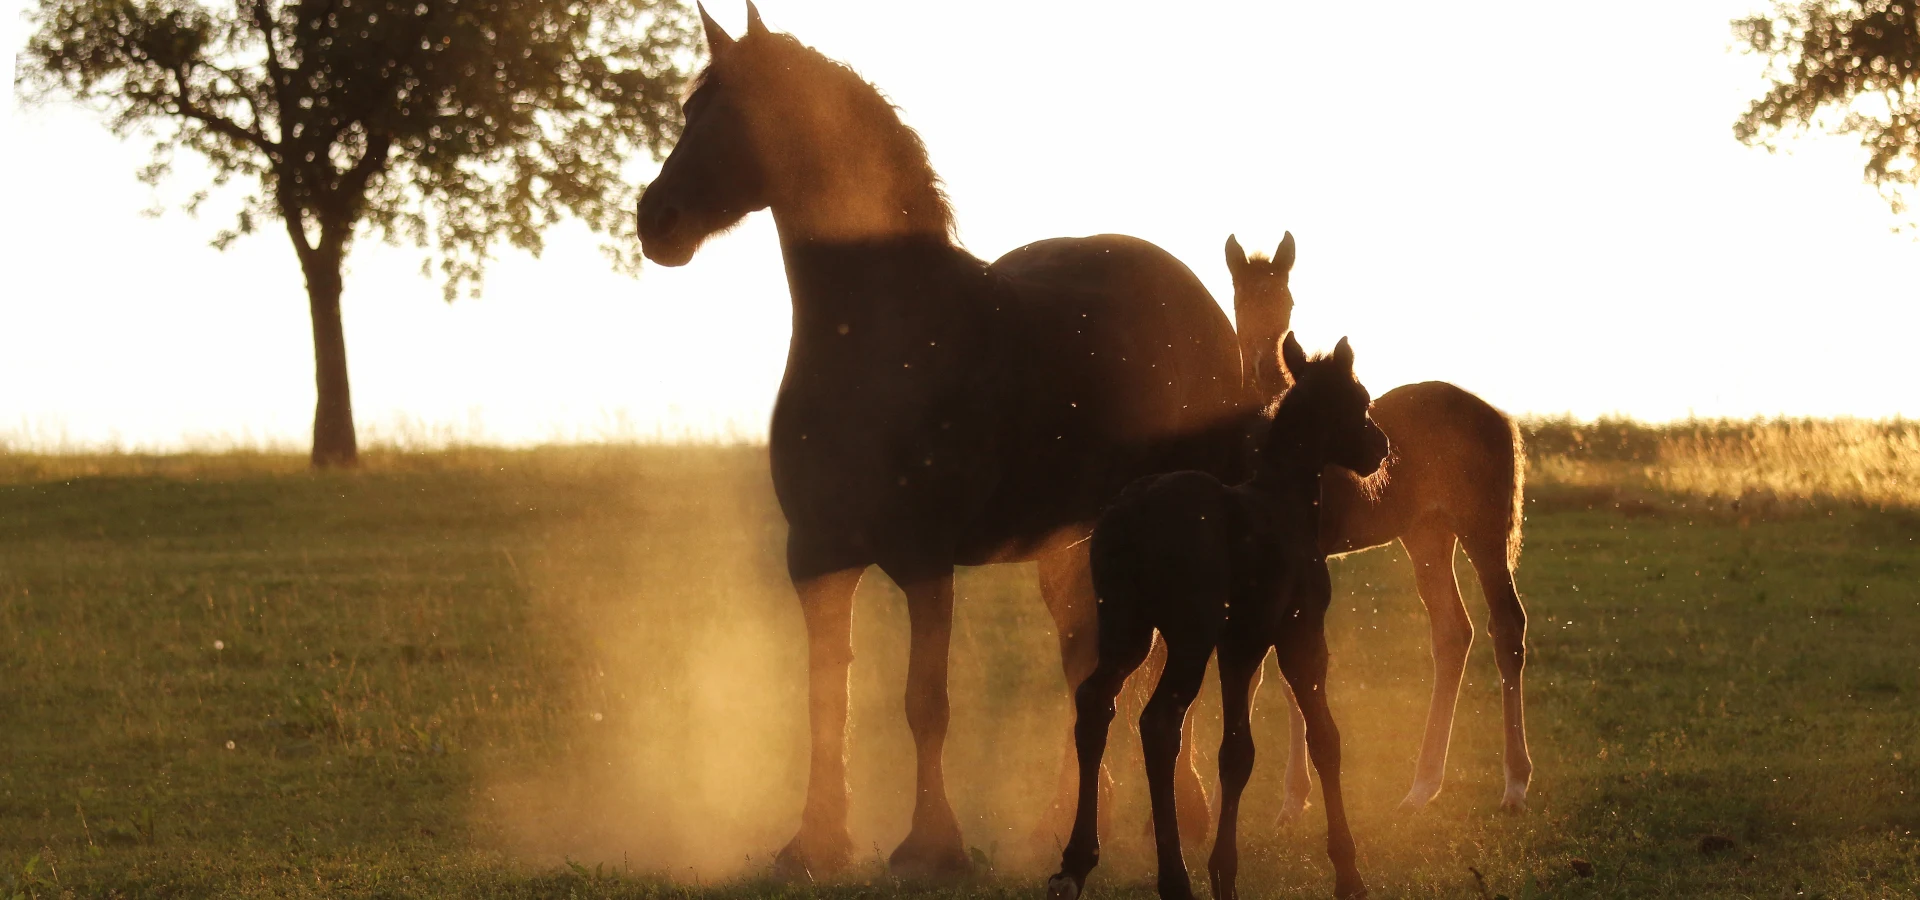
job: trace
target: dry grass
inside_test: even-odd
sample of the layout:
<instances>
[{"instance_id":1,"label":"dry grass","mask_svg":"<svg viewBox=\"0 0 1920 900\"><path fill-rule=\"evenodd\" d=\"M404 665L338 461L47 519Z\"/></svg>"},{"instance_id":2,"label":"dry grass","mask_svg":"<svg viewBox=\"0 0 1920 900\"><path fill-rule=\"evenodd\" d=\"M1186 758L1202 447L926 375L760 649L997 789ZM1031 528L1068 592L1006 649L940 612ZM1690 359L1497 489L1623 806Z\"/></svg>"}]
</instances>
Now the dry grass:
<instances>
[{"instance_id":1,"label":"dry grass","mask_svg":"<svg viewBox=\"0 0 1920 900\"><path fill-rule=\"evenodd\" d=\"M1652 426L1615 418L1586 423L1563 419L1536 419L1522 422L1529 446L1529 484L1548 496L1592 496L1643 506L1665 499L1694 502L1695 506L1765 513L1847 506L1883 510L1920 510L1920 422L1841 419L1702 420Z\"/></svg>"}]
</instances>

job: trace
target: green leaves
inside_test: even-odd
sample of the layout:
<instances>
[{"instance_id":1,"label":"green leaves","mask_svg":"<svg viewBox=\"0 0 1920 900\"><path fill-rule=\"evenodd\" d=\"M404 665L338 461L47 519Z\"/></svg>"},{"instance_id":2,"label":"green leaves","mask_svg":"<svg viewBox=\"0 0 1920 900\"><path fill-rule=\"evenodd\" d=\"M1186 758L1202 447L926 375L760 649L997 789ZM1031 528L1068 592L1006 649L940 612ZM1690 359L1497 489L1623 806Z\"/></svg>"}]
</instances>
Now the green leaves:
<instances>
[{"instance_id":1,"label":"green leaves","mask_svg":"<svg viewBox=\"0 0 1920 900\"><path fill-rule=\"evenodd\" d=\"M678 135L677 102L697 49L688 12L669 0L240 0L229 5L180 0L40 0L32 39L21 59L20 85L28 99L68 98L103 106L118 133L161 131L148 177L163 177L172 150L187 146L213 163L216 185L238 175L254 183L234 226L215 235L216 247L254 231L261 217L282 218L305 264L337 264L358 233L422 247L445 278L448 297L479 284L485 261L500 242L538 253L543 229L566 215L578 216L631 258L631 211L639 189L625 169L638 153L664 154Z\"/></svg>"},{"instance_id":2,"label":"green leaves","mask_svg":"<svg viewBox=\"0 0 1920 900\"><path fill-rule=\"evenodd\" d=\"M1865 179L1879 189L1897 214L1907 210L1906 193L1920 184L1920 12L1916 0L1775 0L1772 11L1733 22L1734 34L1743 49L1767 58L1771 88L1734 123L1735 137L1744 143L1772 148L1780 132L1813 128L1856 136L1867 153Z\"/></svg>"}]
</instances>

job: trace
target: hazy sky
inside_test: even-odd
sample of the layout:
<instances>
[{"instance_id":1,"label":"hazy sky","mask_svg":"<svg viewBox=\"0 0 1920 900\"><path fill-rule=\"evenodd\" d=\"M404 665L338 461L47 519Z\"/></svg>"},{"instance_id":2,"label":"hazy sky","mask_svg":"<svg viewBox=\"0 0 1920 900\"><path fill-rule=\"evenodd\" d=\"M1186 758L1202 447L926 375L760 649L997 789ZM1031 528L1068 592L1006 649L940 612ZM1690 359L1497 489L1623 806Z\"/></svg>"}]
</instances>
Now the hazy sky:
<instances>
[{"instance_id":1,"label":"hazy sky","mask_svg":"<svg viewBox=\"0 0 1920 900\"><path fill-rule=\"evenodd\" d=\"M1757 61L1732 53L1728 21L1762 1L1587 4L1487 2L1368 4L1366 19L1338 3L764 2L767 22L852 65L887 93L924 137L954 199L964 244L988 259L1036 238L1113 231L1149 238L1188 262L1223 303L1231 297L1220 245L1234 231L1249 248L1270 248L1287 228L1299 239L1296 327L1310 349L1351 335L1363 377L1376 391L1417 379L1453 380L1513 412L1682 416L1920 415L1910 347L1920 328L1920 247L1859 177L1860 151L1847 141L1813 137L1776 156L1737 145L1729 125L1761 86ZM0 436L167 447L204 437L304 442L313 398L310 332L299 272L284 234L268 229L221 254L206 245L232 205L142 217L158 201L172 207L198 187L193 164L157 193L134 179L146 147L113 139L93 112L64 105L20 110L9 92L0 162ZM762 433L784 362L790 312L770 220L762 213L679 269L649 268L638 281L611 274L584 229L557 229L542 259L503 252L480 299L445 304L413 252L362 242L350 260L345 311L356 414L367 432L438 430L515 442L616 433ZM6 46L24 46L19 0L7 0ZM744 10L716 0L715 15L737 32Z\"/></svg>"}]
</instances>

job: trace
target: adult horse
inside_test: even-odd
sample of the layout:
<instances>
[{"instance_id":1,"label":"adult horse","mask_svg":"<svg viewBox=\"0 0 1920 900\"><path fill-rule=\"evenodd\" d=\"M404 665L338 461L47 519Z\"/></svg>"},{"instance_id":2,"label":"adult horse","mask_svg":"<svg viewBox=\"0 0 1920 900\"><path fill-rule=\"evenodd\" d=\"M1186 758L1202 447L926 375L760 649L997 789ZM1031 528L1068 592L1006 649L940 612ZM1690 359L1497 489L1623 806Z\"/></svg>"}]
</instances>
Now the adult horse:
<instances>
[{"instance_id":1,"label":"adult horse","mask_svg":"<svg viewBox=\"0 0 1920 900\"><path fill-rule=\"evenodd\" d=\"M685 265L706 238L762 208L773 214L788 280L794 320L789 355L769 431L776 496L789 523L788 568L802 607L809 648L810 771L799 832L777 857L783 870L822 874L844 866L850 855L845 758L852 595L866 569L877 564L907 594L911 636L905 708L916 751L916 798L911 831L889 858L896 872L963 871L968 859L943 783L942 748L948 725L947 668L955 566L1037 559L1043 596L1057 627L1069 691L1077 687L1096 662L1094 610L1084 539L1105 503L1140 475L1180 469L1224 472L1236 463L1239 429L1250 408L1231 324L1190 270L1154 245L1120 236L1049 240L1023 247L989 265L955 245L951 212L920 141L878 92L850 70L784 34L769 32L749 3L747 32L736 41L702 11L711 62L686 102L683 136L640 201L638 215L643 254L663 265Z\"/></svg>"},{"instance_id":2,"label":"adult horse","mask_svg":"<svg viewBox=\"0 0 1920 900\"><path fill-rule=\"evenodd\" d=\"M1520 549L1524 455L1517 430L1505 414L1466 390L1438 381L1400 386L1375 399L1371 415L1391 441L1395 452L1383 471L1366 480L1336 469L1323 481L1321 544L1328 555L1356 552L1400 540L1415 567L1416 588L1429 613L1435 675L1424 738L1413 784L1401 807L1414 810L1430 802L1441 790L1456 705L1473 629L1454 576L1455 545L1462 545L1481 582L1502 682L1506 774L1502 808L1523 810L1532 771L1524 724L1525 613L1512 577ZM1297 247L1289 232L1271 258L1247 254L1230 235L1224 251L1234 286L1234 313L1246 380L1260 396L1278 396L1288 388L1288 376L1278 363L1278 348L1288 331L1294 303L1288 282ZM1281 819L1286 820L1304 813L1310 787L1304 726L1297 703Z\"/></svg>"}]
</instances>

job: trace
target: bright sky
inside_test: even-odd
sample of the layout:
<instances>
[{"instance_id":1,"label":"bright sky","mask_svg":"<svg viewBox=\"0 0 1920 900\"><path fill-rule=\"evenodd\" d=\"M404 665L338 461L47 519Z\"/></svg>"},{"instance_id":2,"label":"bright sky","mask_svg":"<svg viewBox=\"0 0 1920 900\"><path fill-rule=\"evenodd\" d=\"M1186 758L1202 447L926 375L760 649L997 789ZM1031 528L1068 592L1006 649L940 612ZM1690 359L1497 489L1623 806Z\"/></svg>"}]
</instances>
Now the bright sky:
<instances>
[{"instance_id":1,"label":"bright sky","mask_svg":"<svg viewBox=\"0 0 1920 900\"><path fill-rule=\"evenodd\" d=\"M1231 298L1220 246L1232 231L1250 248L1271 248L1287 228L1299 239L1295 326L1310 349L1350 334L1370 388L1435 378L1457 382L1511 411L1591 416L1920 415L1910 342L1920 326L1920 247L1860 178L1860 151L1845 140L1808 138L1779 156L1737 145L1729 125L1760 87L1757 61L1732 53L1728 21L1761 1L1577 4L1485 2L1369 4L1363 20L1347 4L1284 2L1142 4L984 0L960 4L763 0L766 21L851 64L890 96L923 136L955 202L964 243L988 259L1036 238L1113 231L1152 239L1190 264L1224 304ZM146 148L114 139L93 112L64 105L20 111L8 92L0 177L0 434L40 443L168 447L206 438L304 443L313 399L310 334L300 276L284 234L269 229L221 254L206 245L227 214L141 216L157 200L173 206L198 187L192 166L157 193L134 179ZM649 268L637 282L610 273L584 229L558 229L541 260L504 252L479 299L446 304L412 252L362 242L350 262L345 310L355 407L364 433L442 433L515 442L621 434L762 434L784 363L790 311L770 220L762 213L679 269ZM24 46L19 0L8 0L6 46ZM737 33L745 12L718 0L713 13Z\"/></svg>"}]
</instances>

